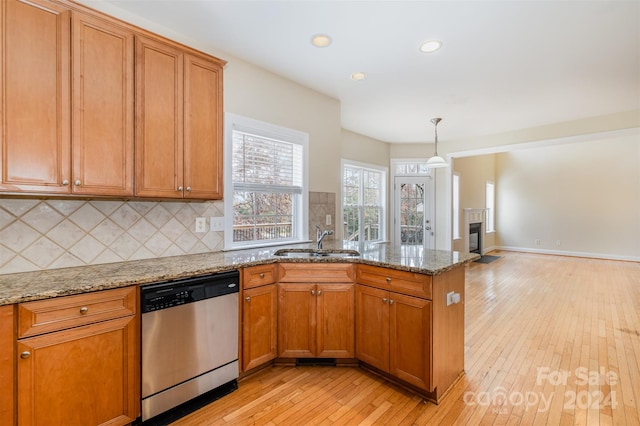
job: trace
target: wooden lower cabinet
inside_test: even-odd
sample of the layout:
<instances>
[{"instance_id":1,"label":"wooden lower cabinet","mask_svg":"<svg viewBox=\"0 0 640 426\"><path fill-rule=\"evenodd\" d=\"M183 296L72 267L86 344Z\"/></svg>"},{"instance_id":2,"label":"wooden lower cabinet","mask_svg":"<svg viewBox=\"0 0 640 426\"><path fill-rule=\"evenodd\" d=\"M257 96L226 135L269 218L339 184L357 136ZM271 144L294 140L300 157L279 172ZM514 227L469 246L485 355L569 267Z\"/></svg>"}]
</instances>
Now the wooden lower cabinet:
<instances>
[{"instance_id":1,"label":"wooden lower cabinet","mask_svg":"<svg viewBox=\"0 0 640 426\"><path fill-rule=\"evenodd\" d=\"M261 365L277 357L277 288L274 284L243 290L242 327L242 371L246 371Z\"/></svg>"},{"instance_id":2,"label":"wooden lower cabinet","mask_svg":"<svg viewBox=\"0 0 640 426\"><path fill-rule=\"evenodd\" d=\"M356 358L403 381L431 392L431 301L358 284L356 288Z\"/></svg>"},{"instance_id":3,"label":"wooden lower cabinet","mask_svg":"<svg viewBox=\"0 0 640 426\"><path fill-rule=\"evenodd\" d=\"M139 415L140 398L139 381L139 325L138 316L129 314L106 320L18 339L16 347L17 419L19 425L124 425L133 422ZM56 298L45 301L28 303L50 304L52 312L59 316L65 310L56 310L56 306L69 306L68 300L87 298L83 295ZM98 304L79 307L89 315L94 308L99 309ZM95 293L107 294L118 289ZM131 289L135 296L136 288Z\"/></svg>"},{"instance_id":4,"label":"wooden lower cabinet","mask_svg":"<svg viewBox=\"0 0 640 426\"><path fill-rule=\"evenodd\" d=\"M278 337L279 356L283 358L351 358L355 357L354 346L354 285L350 283L309 284L305 283L286 283L278 285Z\"/></svg>"}]
</instances>

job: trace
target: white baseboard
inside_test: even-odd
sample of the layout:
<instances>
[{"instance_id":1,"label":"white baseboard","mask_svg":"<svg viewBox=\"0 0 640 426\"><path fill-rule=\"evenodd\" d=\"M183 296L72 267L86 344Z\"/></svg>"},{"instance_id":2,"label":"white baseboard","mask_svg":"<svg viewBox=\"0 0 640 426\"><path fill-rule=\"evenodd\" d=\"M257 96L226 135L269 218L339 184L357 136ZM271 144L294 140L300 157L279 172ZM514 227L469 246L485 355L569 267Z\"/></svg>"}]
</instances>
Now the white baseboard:
<instances>
[{"instance_id":1,"label":"white baseboard","mask_svg":"<svg viewBox=\"0 0 640 426\"><path fill-rule=\"evenodd\" d=\"M489 247L485 247L484 250L484 254L487 254L491 252L492 251L501 249L501 248L496 246L493 246Z\"/></svg>"},{"instance_id":2,"label":"white baseboard","mask_svg":"<svg viewBox=\"0 0 640 426\"><path fill-rule=\"evenodd\" d=\"M520 252L527 252L531 253L544 254L568 256L612 260L640 262L640 256L627 256L610 254L583 252L578 252L555 250L551 250L530 248L503 246L496 246L486 250L486 251L495 250L500 250Z\"/></svg>"}]
</instances>

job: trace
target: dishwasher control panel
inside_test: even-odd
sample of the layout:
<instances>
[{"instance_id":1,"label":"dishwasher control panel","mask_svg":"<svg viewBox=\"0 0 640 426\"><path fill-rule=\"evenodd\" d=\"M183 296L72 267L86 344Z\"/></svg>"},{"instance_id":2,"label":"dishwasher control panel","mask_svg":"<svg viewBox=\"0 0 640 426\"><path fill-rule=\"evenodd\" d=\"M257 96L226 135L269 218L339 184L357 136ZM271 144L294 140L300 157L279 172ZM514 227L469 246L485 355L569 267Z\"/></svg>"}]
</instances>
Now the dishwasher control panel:
<instances>
[{"instance_id":1,"label":"dishwasher control panel","mask_svg":"<svg viewBox=\"0 0 640 426\"><path fill-rule=\"evenodd\" d=\"M165 309L227 294L236 293L239 291L239 274L237 270L234 271L186 279L141 286L141 306L143 314L149 312Z\"/></svg>"}]
</instances>

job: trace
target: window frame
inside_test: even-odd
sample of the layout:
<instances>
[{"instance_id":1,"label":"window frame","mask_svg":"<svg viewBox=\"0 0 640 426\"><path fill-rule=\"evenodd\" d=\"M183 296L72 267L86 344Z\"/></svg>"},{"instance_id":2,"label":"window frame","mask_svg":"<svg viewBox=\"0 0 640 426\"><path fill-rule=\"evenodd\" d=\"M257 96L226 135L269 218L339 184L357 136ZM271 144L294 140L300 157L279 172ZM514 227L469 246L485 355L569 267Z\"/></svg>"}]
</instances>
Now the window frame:
<instances>
[{"instance_id":1,"label":"window frame","mask_svg":"<svg viewBox=\"0 0 640 426\"><path fill-rule=\"evenodd\" d=\"M486 216L485 221L485 234L494 233L496 232L495 221L495 207L496 203L495 190L495 182L487 180L485 184L485 212ZM489 192L489 188L491 185L492 202L490 207Z\"/></svg>"},{"instance_id":2,"label":"window frame","mask_svg":"<svg viewBox=\"0 0 640 426\"><path fill-rule=\"evenodd\" d=\"M460 233L460 218L461 214L460 203L460 175L457 171L452 174L452 230L452 239L457 240L462 239L462 235Z\"/></svg>"},{"instance_id":3,"label":"window frame","mask_svg":"<svg viewBox=\"0 0 640 426\"><path fill-rule=\"evenodd\" d=\"M276 125L231 113L225 113L224 164L224 189L226 201L224 205L224 250L231 250L275 246L309 241L308 230L308 193L309 179L308 175L309 153L309 137L308 133ZM302 147L302 187L299 204L294 212L296 232L299 237L285 240L266 240L241 243L233 242L233 224L234 220L233 201L234 188L233 183L233 131L239 131L256 135L256 136L298 144Z\"/></svg>"},{"instance_id":4,"label":"window frame","mask_svg":"<svg viewBox=\"0 0 640 426\"><path fill-rule=\"evenodd\" d=\"M382 166L344 159L342 159L340 170L340 186L341 190L340 205L340 223L344 224L344 216L345 205L344 202L345 195L344 186L344 175L345 167L352 167L381 173L380 204L380 223L379 238L375 240L367 240L367 242L379 242L386 241L388 229L387 231L387 213L388 174L388 168ZM363 218L363 210L364 204L359 204L359 221L362 222ZM360 228L359 241L365 241L362 239L364 230ZM348 235L342 235L344 240L348 237ZM360 191L360 198L362 198L362 191ZM342 233L344 234L344 225L343 226Z\"/></svg>"}]
</instances>

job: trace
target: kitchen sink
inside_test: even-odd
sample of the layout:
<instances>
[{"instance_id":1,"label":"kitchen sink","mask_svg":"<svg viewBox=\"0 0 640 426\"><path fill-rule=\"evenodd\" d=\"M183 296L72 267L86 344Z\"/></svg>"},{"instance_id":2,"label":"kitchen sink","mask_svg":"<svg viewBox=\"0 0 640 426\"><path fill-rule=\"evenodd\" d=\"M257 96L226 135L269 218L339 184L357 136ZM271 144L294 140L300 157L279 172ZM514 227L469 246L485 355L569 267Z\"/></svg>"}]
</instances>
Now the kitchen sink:
<instances>
[{"instance_id":1,"label":"kitchen sink","mask_svg":"<svg viewBox=\"0 0 640 426\"><path fill-rule=\"evenodd\" d=\"M356 257L361 255L357 250L341 249L309 249L301 248L299 249L280 249L273 253L275 256L279 256L293 258L325 257Z\"/></svg>"}]
</instances>

